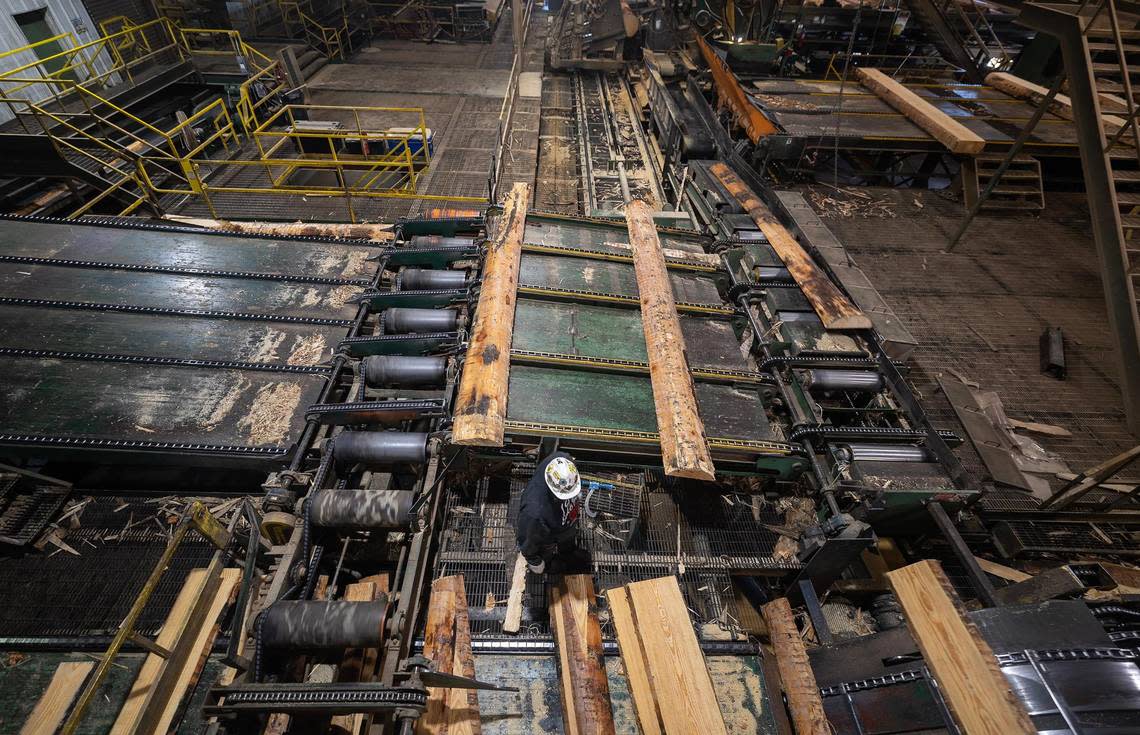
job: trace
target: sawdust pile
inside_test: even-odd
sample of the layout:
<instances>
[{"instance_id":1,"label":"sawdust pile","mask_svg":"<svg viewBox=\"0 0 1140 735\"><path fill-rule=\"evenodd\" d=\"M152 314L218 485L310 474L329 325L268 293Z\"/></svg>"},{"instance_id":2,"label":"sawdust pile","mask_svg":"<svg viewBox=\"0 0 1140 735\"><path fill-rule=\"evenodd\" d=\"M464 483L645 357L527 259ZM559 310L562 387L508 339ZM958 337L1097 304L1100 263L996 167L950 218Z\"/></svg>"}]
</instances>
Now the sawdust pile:
<instances>
[{"instance_id":1,"label":"sawdust pile","mask_svg":"<svg viewBox=\"0 0 1140 735\"><path fill-rule=\"evenodd\" d=\"M759 93L751 93L749 94L767 108L776 111L792 111L815 112L825 109L827 109L812 103L802 101L790 96Z\"/></svg>"},{"instance_id":2,"label":"sawdust pile","mask_svg":"<svg viewBox=\"0 0 1140 735\"><path fill-rule=\"evenodd\" d=\"M302 389L299 383L289 382L269 383L259 388L253 400L249 413L239 421L238 427L248 431L250 443L257 446L272 446L280 444L288 435L292 417L300 401Z\"/></svg>"},{"instance_id":3,"label":"sawdust pile","mask_svg":"<svg viewBox=\"0 0 1140 735\"><path fill-rule=\"evenodd\" d=\"M327 344L322 334L312 334L308 335L295 337L287 362L290 365L300 365L309 366L319 364L323 359Z\"/></svg>"},{"instance_id":4,"label":"sawdust pile","mask_svg":"<svg viewBox=\"0 0 1140 735\"><path fill-rule=\"evenodd\" d=\"M826 191L811 187L806 193L807 198L821 218L837 217L848 218L858 217L867 218L896 218L896 214L887 199L876 199L866 192L850 187L827 187Z\"/></svg>"}]
</instances>

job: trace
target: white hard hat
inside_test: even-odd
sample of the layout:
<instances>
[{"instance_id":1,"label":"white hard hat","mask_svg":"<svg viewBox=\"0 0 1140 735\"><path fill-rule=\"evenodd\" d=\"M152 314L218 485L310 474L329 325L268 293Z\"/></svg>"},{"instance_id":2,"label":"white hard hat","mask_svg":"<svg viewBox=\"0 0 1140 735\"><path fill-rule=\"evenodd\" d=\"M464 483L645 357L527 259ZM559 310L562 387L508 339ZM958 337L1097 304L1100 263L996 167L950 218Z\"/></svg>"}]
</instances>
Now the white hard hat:
<instances>
[{"instance_id":1,"label":"white hard hat","mask_svg":"<svg viewBox=\"0 0 1140 735\"><path fill-rule=\"evenodd\" d=\"M569 500L579 495L581 491L581 481L576 466L568 459L564 457L556 457L547 464L544 474L547 486L556 497L562 500Z\"/></svg>"}]
</instances>

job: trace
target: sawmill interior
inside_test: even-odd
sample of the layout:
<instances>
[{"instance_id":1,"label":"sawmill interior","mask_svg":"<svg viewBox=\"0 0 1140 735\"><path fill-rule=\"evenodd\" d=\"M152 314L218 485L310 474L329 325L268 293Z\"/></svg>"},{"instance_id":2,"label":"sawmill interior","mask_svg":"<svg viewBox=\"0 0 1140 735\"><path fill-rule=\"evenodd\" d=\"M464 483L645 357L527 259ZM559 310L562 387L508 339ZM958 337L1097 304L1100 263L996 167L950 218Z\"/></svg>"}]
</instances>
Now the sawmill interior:
<instances>
[{"instance_id":1,"label":"sawmill interior","mask_svg":"<svg viewBox=\"0 0 1140 735\"><path fill-rule=\"evenodd\" d=\"M0 22L0 733L254 735L683 735L1124 735L1140 733L1140 94L1140 6L1127 0L5 0Z\"/></svg>"}]
</instances>

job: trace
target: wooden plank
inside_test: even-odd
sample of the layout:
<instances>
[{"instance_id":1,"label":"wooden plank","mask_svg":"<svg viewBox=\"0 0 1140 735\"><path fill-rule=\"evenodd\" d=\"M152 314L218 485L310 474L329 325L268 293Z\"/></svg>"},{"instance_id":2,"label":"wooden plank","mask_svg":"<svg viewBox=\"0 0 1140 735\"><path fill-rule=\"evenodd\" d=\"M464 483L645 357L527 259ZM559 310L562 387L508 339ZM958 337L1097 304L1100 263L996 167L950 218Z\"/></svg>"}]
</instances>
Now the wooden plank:
<instances>
[{"instance_id":1,"label":"wooden plank","mask_svg":"<svg viewBox=\"0 0 1140 735\"><path fill-rule=\"evenodd\" d=\"M683 598L674 576L629 584L626 588L634 615L635 625L647 665L663 731L670 734L697 733L704 735L727 735L727 731L716 697L714 689Z\"/></svg>"},{"instance_id":2,"label":"wooden plank","mask_svg":"<svg viewBox=\"0 0 1140 735\"><path fill-rule=\"evenodd\" d=\"M617 636L620 654L629 685L629 690L642 735L662 735L663 731L648 671L648 667L638 634L629 600L628 591L623 587L610 589L606 593L611 617Z\"/></svg>"},{"instance_id":3,"label":"wooden plank","mask_svg":"<svg viewBox=\"0 0 1140 735\"><path fill-rule=\"evenodd\" d=\"M425 631L424 656L433 662L437 671L473 678L475 674L463 575L457 575L433 580ZM417 732L421 735L479 735L481 729L476 690L429 687L429 697L427 709L417 723Z\"/></svg>"},{"instance_id":4,"label":"wooden plank","mask_svg":"<svg viewBox=\"0 0 1140 735\"><path fill-rule=\"evenodd\" d=\"M718 162L711 166L710 170L736 199L754 221L783 262L826 328L833 330L863 330L872 328L872 321L848 299L803 249L791 233L782 225L768 208L726 164Z\"/></svg>"},{"instance_id":5,"label":"wooden plank","mask_svg":"<svg viewBox=\"0 0 1140 735\"><path fill-rule=\"evenodd\" d=\"M456 402L452 441L458 444L488 446L502 446L504 439L504 423L507 409L510 349L513 331L522 243L529 197L529 185L517 182L506 199L484 262L480 295Z\"/></svg>"},{"instance_id":6,"label":"wooden plank","mask_svg":"<svg viewBox=\"0 0 1140 735\"><path fill-rule=\"evenodd\" d=\"M767 626L783 688L787 698L789 710L798 735L829 735L831 731L824 709L818 686L788 600L784 598L779 598L763 606L762 611Z\"/></svg>"},{"instance_id":7,"label":"wooden plank","mask_svg":"<svg viewBox=\"0 0 1140 735\"><path fill-rule=\"evenodd\" d=\"M992 72L985 77L986 84L1015 98L1025 100L1037 105L1048 96L1048 89L1006 72ZM1069 121L1074 120L1071 100L1068 96L1058 93L1049 108L1049 112ZM1124 119L1114 115L1101 114L1102 128L1108 133L1114 133L1124 125Z\"/></svg>"},{"instance_id":8,"label":"wooden plank","mask_svg":"<svg viewBox=\"0 0 1140 735\"><path fill-rule=\"evenodd\" d=\"M953 153L964 155L976 155L985 148L985 140L898 82L877 69L861 67L856 69L857 78L863 85L937 140Z\"/></svg>"},{"instance_id":9,"label":"wooden plank","mask_svg":"<svg viewBox=\"0 0 1140 735\"><path fill-rule=\"evenodd\" d=\"M95 666L93 660L83 662L64 662L57 667L48 685L20 730L20 735L53 735L62 723L84 683Z\"/></svg>"},{"instance_id":10,"label":"wooden plank","mask_svg":"<svg viewBox=\"0 0 1140 735\"><path fill-rule=\"evenodd\" d=\"M670 279L667 271L651 209L645 202L635 200L626 205L626 217L633 254L649 368L664 467L667 475L713 481L715 474L702 419L699 414L683 336L678 318Z\"/></svg>"},{"instance_id":11,"label":"wooden plank","mask_svg":"<svg viewBox=\"0 0 1140 735\"><path fill-rule=\"evenodd\" d=\"M111 735L125 735L134 732L150 694L164 669L164 659L154 654L148 654L128 694L111 730ZM194 606L206 583L206 573L204 569L193 569L188 575L156 639L157 644L171 651L182 635Z\"/></svg>"},{"instance_id":12,"label":"wooden plank","mask_svg":"<svg viewBox=\"0 0 1140 735\"><path fill-rule=\"evenodd\" d=\"M522 607L528 568L526 560L523 554L519 553L516 558L513 571L511 585L508 596L508 602L502 629L504 633L517 634L521 628Z\"/></svg>"},{"instance_id":13,"label":"wooden plank","mask_svg":"<svg viewBox=\"0 0 1140 735\"><path fill-rule=\"evenodd\" d=\"M566 735L615 735L615 729L605 666L600 625L598 621L593 582L590 575L567 575L550 588L550 621L557 651L561 678L561 698Z\"/></svg>"},{"instance_id":14,"label":"wooden plank","mask_svg":"<svg viewBox=\"0 0 1140 735\"><path fill-rule=\"evenodd\" d=\"M994 653L971 621L937 561L926 560L888 573L887 577L904 611L909 629L918 644L926 663L939 683L946 701L964 735L1009 735L1034 733L1035 728L998 667Z\"/></svg>"},{"instance_id":15,"label":"wooden plank","mask_svg":"<svg viewBox=\"0 0 1140 735\"><path fill-rule=\"evenodd\" d=\"M975 560L983 571L994 576L1013 582L1021 582L1031 579L1032 575L980 557L974 556Z\"/></svg>"}]
</instances>

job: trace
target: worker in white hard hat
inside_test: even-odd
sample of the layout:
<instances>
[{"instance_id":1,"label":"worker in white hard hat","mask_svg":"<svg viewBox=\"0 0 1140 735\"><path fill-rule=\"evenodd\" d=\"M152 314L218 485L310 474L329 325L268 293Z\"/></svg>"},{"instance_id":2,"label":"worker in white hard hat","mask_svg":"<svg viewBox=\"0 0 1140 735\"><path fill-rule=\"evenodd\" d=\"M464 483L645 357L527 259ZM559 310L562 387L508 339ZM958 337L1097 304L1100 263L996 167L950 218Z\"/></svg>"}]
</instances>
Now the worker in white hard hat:
<instances>
[{"instance_id":1,"label":"worker in white hard hat","mask_svg":"<svg viewBox=\"0 0 1140 735\"><path fill-rule=\"evenodd\" d=\"M588 566L588 559L584 560L585 553L576 545L578 525L582 510L582 483L578 470L570 456L564 452L554 452L540 462L522 494L517 529L517 539L520 550L533 573L579 571L576 567Z\"/></svg>"}]
</instances>

